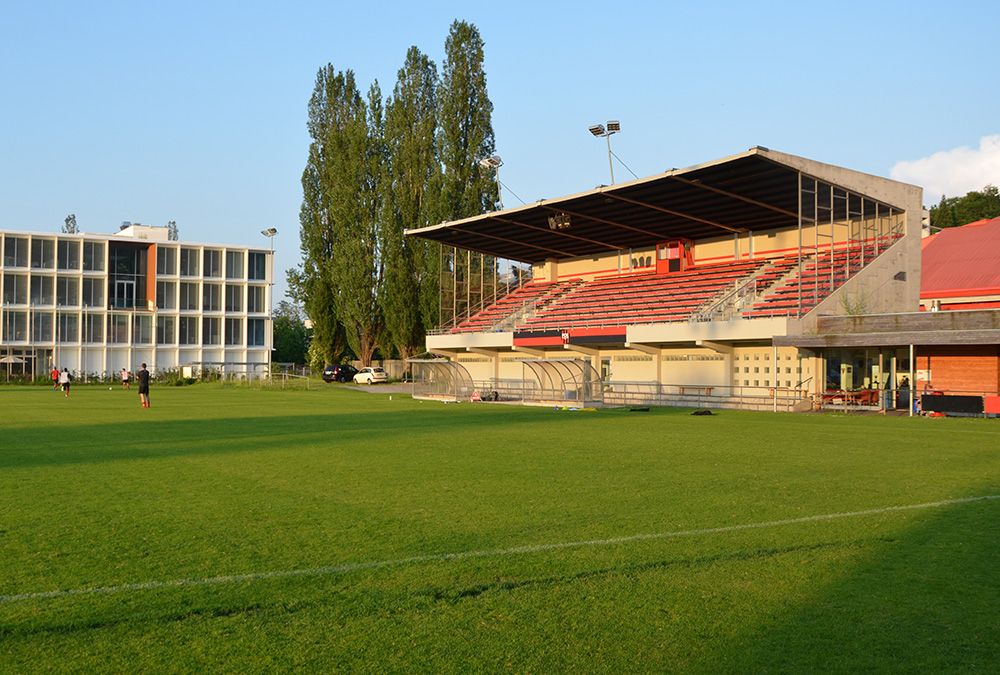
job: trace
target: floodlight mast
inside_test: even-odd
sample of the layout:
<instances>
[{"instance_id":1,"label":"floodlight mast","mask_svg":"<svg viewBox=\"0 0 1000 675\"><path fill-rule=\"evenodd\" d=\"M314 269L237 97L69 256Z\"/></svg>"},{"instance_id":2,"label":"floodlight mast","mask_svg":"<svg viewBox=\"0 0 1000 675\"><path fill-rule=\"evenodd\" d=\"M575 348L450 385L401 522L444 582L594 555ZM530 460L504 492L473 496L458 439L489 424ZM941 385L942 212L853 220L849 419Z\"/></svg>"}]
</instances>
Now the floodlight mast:
<instances>
[{"instance_id":1,"label":"floodlight mast","mask_svg":"<svg viewBox=\"0 0 1000 675\"><path fill-rule=\"evenodd\" d=\"M598 138L602 137L606 138L607 144L609 168L612 186L615 182L613 168L610 140L610 136L621 131L620 120L609 120L606 127L602 124L596 124L589 127L590 133Z\"/></svg>"},{"instance_id":2,"label":"floodlight mast","mask_svg":"<svg viewBox=\"0 0 1000 675\"><path fill-rule=\"evenodd\" d=\"M274 348L273 316L274 264L274 251L273 242L278 230L272 226L261 231L261 234L269 239L270 258L268 292L268 313L270 336L268 354L268 377L272 376L272 364Z\"/></svg>"},{"instance_id":3,"label":"floodlight mast","mask_svg":"<svg viewBox=\"0 0 1000 675\"><path fill-rule=\"evenodd\" d=\"M500 210L503 210L502 194L502 185L499 176L499 169L503 164L502 158L498 155L493 155L479 160L479 166L486 171L493 170L495 173L495 179L497 184L498 196L498 201Z\"/></svg>"}]
</instances>

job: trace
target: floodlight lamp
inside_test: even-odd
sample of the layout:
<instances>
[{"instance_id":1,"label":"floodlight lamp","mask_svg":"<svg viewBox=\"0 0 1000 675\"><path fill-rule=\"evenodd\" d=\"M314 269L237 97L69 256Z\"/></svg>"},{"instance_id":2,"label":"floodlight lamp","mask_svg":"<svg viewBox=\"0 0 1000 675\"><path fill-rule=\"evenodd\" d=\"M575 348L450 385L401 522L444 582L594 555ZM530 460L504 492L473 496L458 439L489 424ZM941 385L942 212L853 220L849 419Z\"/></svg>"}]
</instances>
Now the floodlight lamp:
<instances>
[{"instance_id":1,"label":"floodlight lamp","mask_svg":"<svg viewBox=\"0 0 1000 675\"><path fill-rule=\"evenodd\" d=\"M607 123L607 132L612 133L620 132L621 128L619 120L609 120Z\"/></svg>"},{"instance_id":2,"label":"floodlight lamp","mask_svg":"<svg viewBox=\"0 0 1000 675\"><path fill-rule=\"evenodd\" d=\"M480 166L485 169L498 168L503 165L503 159L498 155L492 155L492 156L484 158L479 161Z\"/></svg>"},{"instance_id":3,"label":"floodlight lamp","mask_svg":"<svg viewBox=\"0 0 1000 675\"><path fill-rule=\"evenodd\" d=\"M596 124L589 127L589 131L596 137L602 137L605 133L605 129L604 125L600 124Z\"/></svg>"},{"instance_id":4,"label":"floodlight lamp","mask_svg":"<svg viewBox=\"0 0 1000 675\"><path fill-rule=\"evenodd\" d=\"M548 217L548 223L551 230L563 230L568 229L571 225L571 219L570 215L564 212L558 212Z\"/></svg>"},{"instance_id":5,"label":"floodlight lamp","mask_svg":"<svg viewBox=\"0 0 1000 675\"><path fill-rule=\"evenodd\" d=\"M274 237L277 233L277 228L271 227L261 231L261 234L267 237Z\"/></svg>"}]
</instances>

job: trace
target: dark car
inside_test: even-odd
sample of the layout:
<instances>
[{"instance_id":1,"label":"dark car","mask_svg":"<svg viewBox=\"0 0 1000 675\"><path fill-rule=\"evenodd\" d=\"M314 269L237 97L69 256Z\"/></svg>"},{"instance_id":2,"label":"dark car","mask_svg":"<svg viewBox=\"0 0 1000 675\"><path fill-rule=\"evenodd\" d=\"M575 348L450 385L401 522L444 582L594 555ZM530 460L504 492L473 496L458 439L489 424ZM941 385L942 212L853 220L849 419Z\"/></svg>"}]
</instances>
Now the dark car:
<instances>
[{"instance_id":1,"label":"dark car","mask_svg":"<svg viewBox=\"0 0 1000 675\"><path fill-rule=\"evenodd\" d=\"M346 364L340 364L336 365L330 365L326 366L322 374L322 379L327 382L350 382L358 371L353 366Z\"/></svg>"}]
</instances>

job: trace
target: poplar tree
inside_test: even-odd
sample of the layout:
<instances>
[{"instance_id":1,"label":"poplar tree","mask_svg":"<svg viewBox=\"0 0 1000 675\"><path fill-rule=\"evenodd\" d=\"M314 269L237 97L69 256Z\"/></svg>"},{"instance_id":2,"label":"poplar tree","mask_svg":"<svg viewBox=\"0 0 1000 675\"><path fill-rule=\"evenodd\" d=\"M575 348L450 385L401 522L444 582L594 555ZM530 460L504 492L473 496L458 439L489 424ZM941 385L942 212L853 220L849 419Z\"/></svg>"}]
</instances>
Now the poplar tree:
<instances>
[{"instance_id":1,"label":"poplar tree","mask_svg":"<svg viewBox=\"0 0 1000 675\"><path fill-rule=\"evenodd\" d=\"M399 71L393 93L386 103L385 140L387 160L383 177L383 216L380 229L381 249L385 263L384 281L380 301L383 310L388 338L402 358L408 358L416 352L423 340L425 323L422 316L422 296L437 295L438 277L428 275L428 256L438 257L437 244L425 240L405 237L402 231L431 224L436 202L435 192L440 183L440 165L438 161L435 136L437 124L437 72L435 64L414 45L408 50L404 65Z\"/></svg>"},{"instance_id":2,"label":"poplar tree","mask_svg":"<svg viewBox=\"0 0 1000 675\"><path fill-rule=\"evenodd\" d=\"M494 177L480 167L479 161L495 153L495 139L491 121L493 106L488 96L484 67L484 43L475 25L456 20L451 26L445 45L446 54L439 94L439 123L438 140L439 156L443 171L436 216L441 220L453 220L480 214L498 208L498 194ZM488 269L496 264L494 258L477 254L471 264ZM425 299L424 312L433 313L437 321L439 297ZM427 259L427 277L441 272L439 260ZM474 283L472 277L465 282Z\"/></svg>"}]
</instances>

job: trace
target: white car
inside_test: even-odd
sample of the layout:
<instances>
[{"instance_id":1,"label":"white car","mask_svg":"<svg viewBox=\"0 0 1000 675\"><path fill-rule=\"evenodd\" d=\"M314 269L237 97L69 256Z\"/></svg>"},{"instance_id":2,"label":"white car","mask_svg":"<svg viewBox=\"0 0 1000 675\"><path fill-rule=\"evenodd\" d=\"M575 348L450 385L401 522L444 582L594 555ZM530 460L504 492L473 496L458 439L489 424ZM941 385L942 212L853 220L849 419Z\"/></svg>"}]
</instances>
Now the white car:
<instances>
[{"instance_id":1,"label":"white car","mask_svg":"<svg viewBox=\"0 0 1000 675\"><path fill-rule=\"evenodd\" d=\"M388 377L384 369L380 367L364 367L353 377L353 382L360 384L366 384L370 385L377 382L386 382Z\"/></svg>"}]
</instances>

